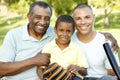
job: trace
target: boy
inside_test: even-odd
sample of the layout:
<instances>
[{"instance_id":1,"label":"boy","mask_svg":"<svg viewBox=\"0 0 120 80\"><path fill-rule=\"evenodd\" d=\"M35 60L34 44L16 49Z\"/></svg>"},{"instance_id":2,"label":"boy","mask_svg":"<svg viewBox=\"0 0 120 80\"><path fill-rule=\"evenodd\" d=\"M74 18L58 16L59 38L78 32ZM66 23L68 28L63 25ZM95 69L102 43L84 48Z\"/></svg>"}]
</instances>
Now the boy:
<instances>
[{"instance_id":1,"label":"boy","mask_svg":"<svg viewBox=\"0 0 120 80\"><path fill-rule=\"evenodd\" d=\"M51 56L51 61L50 59L51 63L52 63L56 62L64 68L68 70L66 71L69 71L79 76L82 75L82 76L86 75L86 69L88 66L86 59L83 53L82 52L81 48L76 44L71 41L71 37L73 34L75 30L75 25L74 21L72 17L68 15L62 15L59 17L58 18L56 22L54 30L57 36L55 39L46 45L44 47L42 51L44 53L49 53ZM78 79L73 78L76 80ZM80 78L79 80L81 80Z\"/></svg>"}]
</instances>

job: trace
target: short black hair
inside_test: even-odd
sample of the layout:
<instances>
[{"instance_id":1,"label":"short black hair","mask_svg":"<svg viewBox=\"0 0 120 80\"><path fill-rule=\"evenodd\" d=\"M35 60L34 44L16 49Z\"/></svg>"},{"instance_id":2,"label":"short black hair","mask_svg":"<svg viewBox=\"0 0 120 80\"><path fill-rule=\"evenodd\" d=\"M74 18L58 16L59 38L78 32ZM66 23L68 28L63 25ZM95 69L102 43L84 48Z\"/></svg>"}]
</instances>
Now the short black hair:
<instances>
[{"instance_id":1,"label":"short black hair","mask_svg":"<svg viewBox=\"0 0 120 80\"><path fill-rule=\"evenodd\" d=\"M86 7L92 10L91 6L87 4L79 4L73 9L73 13L76 9L81 8L86 8Z\"/></svg>"},{"instance_id":2,"label":"short black hair","mask_svg":"<svg viewBox=\"0 0 120 80\"><path fill-rule=\"evenodd\" d=\"M60 22L64 22L71 23L74 31L75 29L75 23L73 18L69 15L62 15L58 17L55 24L55 28L57 28L57 27Z\"/></svg>"},{"instance_id":3,"label":"short black hair","mask_svg":"<svg viewBox=\"0 0 120 80\"><path fill-rule=\"evenodd\" d=\"M33 2L30 6L29 10L29 14L33 14L32 13L34 6L38 5L39 6L43 7L44 8L50 8L51 14L52 16L52 10L51 6L47 3L43 1L35 1L37 2Z\"/></svg>"}]
</instances>

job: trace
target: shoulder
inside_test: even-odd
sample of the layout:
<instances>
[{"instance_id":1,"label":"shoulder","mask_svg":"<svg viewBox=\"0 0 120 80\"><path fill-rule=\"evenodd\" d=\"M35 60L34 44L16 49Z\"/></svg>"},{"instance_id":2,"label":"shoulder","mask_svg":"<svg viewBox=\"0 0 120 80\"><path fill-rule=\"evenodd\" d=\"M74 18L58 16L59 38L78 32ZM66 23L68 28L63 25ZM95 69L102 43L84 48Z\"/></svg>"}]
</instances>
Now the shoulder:
<instances>
[{"instance_id":1,"label":"shoulder","mask_svg":"<svg viewBox=\"0 0 120 80\"><path fill-rule=\"evenodd\" d=\"M49 26L47 30L47 34L50 36L56 36L55 32L54 31L54 27L50 26Z\"/></svg>"},{"instance_id":2,"label":"shoulder","mask_svg":"<svg viewBox=\"0 0 120 80\"><path fill-rule=\"evenodd\" d=\"M76 42L77 38L76 33L75 31L71 38L72 40L72 41Z\"/></svg>"},{"instance_id":3,"label":"shoulder","mask_svg":"<svg viewBox=\"0 0 120 80\"><path fill-rule=\"evenodd\" d=\"M72 40L71 39L70 46L71 48L75 50L82 50L80 46Z\"/></svg>"},{"instance_id":4,"label":"shoulder","mask_svg":"<svg viewBox=\"0 0 120 80\"><path fill-rule=\"evenodd\" d=\"M50 26L49 26L47 30L47 32L51 33L52 32L53 34L54 30L54 27Z\"/></svg>"},{"instance_id":5,"label":"shoulder","mask_svg":"<svg viewBox=\"0 0 120 80\"><path fill-rule=\"evenodd\" d=\"M56 45L55 40L52 40L52 41L48 43L43 47L42 52L49 52L53 50L54 49Z\"/></svg>"},{"instance_id":6,"label":"shoulder","mask_svg":"<svg viewBox=\"0 0 120 80\"><path fill-rule=\"evenodd\" d=\"M50 48L56 45L55 40L54 38L53 40L46 44L43 48L48 48L49 47Z\"/></svg>"},{"instance_id":7,"label":"shoulder","mask_svg":"<svg viewBox=\"0 0 120 80\"><path fill-rule=\"evenodd\" d=\"M21 35L22 31L22 27L18 27L20 28L11 29L11 30L7 32L6 36L9 37L7 36L11 37L9 36L13 37L16 36L16 37L20 35Z\"/></svg>"},{"instance_id":8,"label":"shoulder","mask_svg":"<svg viewBox=\"0 0 120 80\"><path fill-rule=\"evenodd\" d=\"M104 40L105 42L105 36L102 34L98 32L97 31L96 38L98 38L100 40Z\"/></svg>"}]
</instances>

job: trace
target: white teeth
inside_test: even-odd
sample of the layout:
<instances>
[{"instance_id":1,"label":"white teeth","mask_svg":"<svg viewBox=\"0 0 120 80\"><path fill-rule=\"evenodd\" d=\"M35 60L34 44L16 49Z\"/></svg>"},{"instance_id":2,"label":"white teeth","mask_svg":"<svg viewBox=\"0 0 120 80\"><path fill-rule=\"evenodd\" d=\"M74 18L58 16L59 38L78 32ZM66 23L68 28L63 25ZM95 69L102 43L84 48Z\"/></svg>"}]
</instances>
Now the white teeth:
<instances>
[{"instance_id":1,"label":"white teeth","mask_svg":"<svg viewBox=\"0 0 120 80\"><path fill-rule=\"evenodd\" d=\"M68 40L66 38L62 38L63 42L64 41Z\"/></svg>"},{"instance_id":2,"label":"white teeth","mask_svg":"<svg viewBox=\"0 0 120 80\"><path fill-rule=\"evenodd\" d=\"M40 29L42 29L44 28L40 26L36 26Z\"/></svg>"},{"instance_id":3,"label":"white teeth","mask_svg":"<svg viewBox=\"0 0 120 80\"><path fill-rule=\"evenodd\" d=\"M82 29L84 30L88 28L85 26L81 26L81 30Z\"/></svg>"}]
</instances>

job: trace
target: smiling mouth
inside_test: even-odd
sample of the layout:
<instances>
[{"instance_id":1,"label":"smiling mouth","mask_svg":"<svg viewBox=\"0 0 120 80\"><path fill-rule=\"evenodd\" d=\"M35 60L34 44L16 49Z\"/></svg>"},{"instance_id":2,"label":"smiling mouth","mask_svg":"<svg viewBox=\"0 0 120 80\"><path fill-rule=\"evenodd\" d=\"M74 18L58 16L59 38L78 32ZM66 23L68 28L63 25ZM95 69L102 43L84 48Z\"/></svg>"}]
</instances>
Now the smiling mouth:
<instances>
[{"instance_id":1,"label":"smiling mouth","mask_svg":"<svg viewBox=\"0 0 120 80\"><path fill-rule=\"evenodd\" d=\"M82 30L87 30L88 27L86 26L80 26L79 28Z\"/></svg>"},{"instance_id":2,"label":"smiling mouth","mask_svg":"<svg viewBox=\"0 0 120 80\"><path fill-rule=\"evenodd\" d=\"M69 39L63 38L60 39L63 41L67 41Z\"/></svg>"},{"instance_id":3,"label":"smiling mouth","mask_svg":"<svg viewBox=\"0 0 120 80\"><path fill-rule=\"evenodd\" d=\"M39 30L40 29L44 29L44 27L42 26L37 26Z\"/></svg>"}]
</instances>

